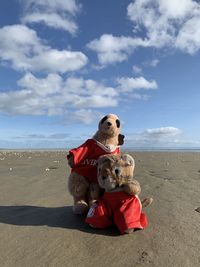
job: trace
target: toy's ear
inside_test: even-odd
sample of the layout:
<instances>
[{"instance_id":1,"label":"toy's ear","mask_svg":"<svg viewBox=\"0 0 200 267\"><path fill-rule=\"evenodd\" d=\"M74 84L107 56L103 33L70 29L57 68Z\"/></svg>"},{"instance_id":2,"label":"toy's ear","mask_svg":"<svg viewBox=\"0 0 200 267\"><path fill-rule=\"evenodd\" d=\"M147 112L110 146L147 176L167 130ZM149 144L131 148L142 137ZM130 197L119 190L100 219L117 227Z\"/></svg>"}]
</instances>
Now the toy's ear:
<instances>
[{"instance_id":1,"label":"toy's ear","mask_svg":"<svg viewBox=\"0 0 200 267\"><path fill-rule=\"evenodd\" d=\"M98 161L98 165L101 165L107 162L109 162L113 161L111 157L108 155L103 155L99 157Z\"/></svg>"},{"instance_id":2,"label":"toy's ear","mask_svg":"<svg viewBox=\"0 0 200 267\"><path fill-rule=\"evenodd\" d=\"M120 146L124 144L124 140L125 136L121 134L119 134L118 137L118 145L120 145Z\"/></svg>"},{"instance_id":3,"label":"toy's ear","mask_svg":"<svg viewBox=\"0 0 200 267\"><path fill-rule=\"evenodd\" d=\"M122 158L126 163L129 167L130 166L135 167L135 162L132 156L128 154L124 154L123 153Z\"/></svg>"}]
</instances>

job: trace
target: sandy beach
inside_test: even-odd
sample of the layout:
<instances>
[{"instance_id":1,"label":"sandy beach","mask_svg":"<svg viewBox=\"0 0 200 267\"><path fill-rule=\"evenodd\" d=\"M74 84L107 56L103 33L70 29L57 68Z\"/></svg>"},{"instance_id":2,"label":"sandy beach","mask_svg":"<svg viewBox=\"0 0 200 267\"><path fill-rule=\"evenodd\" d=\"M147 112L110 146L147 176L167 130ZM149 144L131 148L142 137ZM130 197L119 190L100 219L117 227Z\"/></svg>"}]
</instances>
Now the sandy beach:
<instances>
[{"instance_id":1,"label":"sandy beach","mask_svg":"<svg viewBox=\"0 0 200 267\"><path fill-rule=\"evenodd\" d=\"M149 226L145 230L135 232L130 235L120 235L115 228L104 230L96 230L92 229L84 223L84 218L73 215L72 210L72 199L67 190L67 177L70 171L65 158L66 152L62 151L0 151L0 267L65 266L105 266L129 266L134 267L139 266L169 267L167 266L195 267L200 266L200 213L196 210L200 205L200 153L190 152L132 152L136 162L135 178L140 182L142 188L141 199L147 196L152 196L154 200L153 204L144 211L148 215Z\"/></svg>"}]
</instances>

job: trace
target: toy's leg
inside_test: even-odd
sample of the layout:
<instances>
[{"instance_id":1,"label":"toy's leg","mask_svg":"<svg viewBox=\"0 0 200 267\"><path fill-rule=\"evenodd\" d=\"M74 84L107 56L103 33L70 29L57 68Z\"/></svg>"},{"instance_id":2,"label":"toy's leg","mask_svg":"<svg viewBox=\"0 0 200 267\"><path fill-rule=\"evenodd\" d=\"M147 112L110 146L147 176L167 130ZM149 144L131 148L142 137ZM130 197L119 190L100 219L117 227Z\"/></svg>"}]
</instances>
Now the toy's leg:
<instances>
[{"instance_id":1,"label":"toy's leg","mask_svg":"<svg viewBox=\"0 0 200 267\"><path fill-rule=\"evenodd\" d=\"M144 229L148 224L147 218L145 214L141 212L142 208L141 203L137 195L128 200L123 203L114 213L114 221L121 233L122 234L126 233L128 234L132 233L136 229Z\"/></svg>"},{"instance_id":2,"label":"toy's leg","mask_svg":"<svg viewBox=\"0 0 200 267\"><path fill-rule=\"evenodd\" d=\"M90 208L86 218L85 221L87 223L93 228L97 228L102 229L106 228L112 225L113 223L112 218L111 220L111 216L109 212L109 211L102 201L100 201L98 202L93 204Z\"/></svg>"},{"instance_id":3,"label":"toy's leg","mask_svg":"<svg viewBox=\"0 0 200 267\"><path fill-rule=\"evenodd\" d=\"M134 232L136 230L133 228L132 228L125 230L124 234L125 233L126 234L130 234Z\"/></svg>"},{"instance_id":4,"label":"toy's leg","mask_svg":"<svg viewBox=\"0 0 200 267\"><path fill-rule=\"evenodd\" d=\"M150 198L145 198L145 199L141 201L142 205L142 208L144 208L148 206L149 204L150 206L153 201L153 198L149 197Z\"/></svg>"},{"instance_id":5,"label":"toy's leg","mask_svg":"<svg viewBox=\"0 0 200 267\"><path fill-rule=\"evenodd\" d=\"M98 200L100 195L101 189L97 183L92 183L89 185L88 198L88 202L90 207Z\"/></svg>"},{"instance_id":6,"label":"toy's leg","mask_svg":"<svg viewBox=\"0 0 200 267\"><path fill-rule=\"evenodd\" d=\"M74 214L85 214L88 212L89 206L88 208L87 198L87 194L89 186L89 184L87 180L82 176L79 175L75 173L71 173L71 174L68 181L68 187L69 191L73 197L74 199L74 203L73 210Z\"/></svg>"},{"instance_id":7,"label":"toy's leg","mask_svg":"<svg viewBox=\"0 0 200 267\"><path fill-rule=\"evenodd\" d=\"M145 198L145 199L141 201L142 207L143 208L144 208L152 204L153 200L153 198L149 197L147 198ZM136 230L133 228L131 228L124 231L126 232L124 233L128 234L132 233ZM142 216L143 218L143 215Z\"/></svg>"},{"instance_id":8,"label":"toy's leg","mask_svg":"<svg viewBox=\"0 0 200 267\"><path fill-rule=\"evenodd\" d=\"M74 197L74 203L73 210L74 214L79 215L87 214L89 208L87 203L86 200L83 199L83 196L81 199L77 198Z\"/></svg>"}]
</instances>

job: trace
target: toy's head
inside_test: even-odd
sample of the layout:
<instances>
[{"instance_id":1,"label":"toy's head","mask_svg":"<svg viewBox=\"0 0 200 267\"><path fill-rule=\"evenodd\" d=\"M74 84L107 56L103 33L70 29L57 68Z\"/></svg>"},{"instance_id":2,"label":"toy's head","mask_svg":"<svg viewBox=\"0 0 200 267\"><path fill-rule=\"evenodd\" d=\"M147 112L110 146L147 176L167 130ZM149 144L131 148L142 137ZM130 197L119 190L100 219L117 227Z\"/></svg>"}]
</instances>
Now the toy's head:
<instances>
[{"instance_id":1,"label":"toy's head","mask_svg":"<svg viewBox=\"0 0 200 267\"><path fill-rule=\"evenodd\" d=\"M109 114L105 116L104 116L99 123L98 129L99 127L99 132L100 132L107 135L112 137L117 136L119 135L120 131L120 126L121 124L119 119L117 115L113 114Z\"/></svg>"},{"instance_id":2,"label":"toy's head","mask_svg":"<svg viewBox=\"0 0 200 267\"><path fill-rule=\"evenodd\" d=\"M114 190L118 190L124 186L126 184L133 180L133 175L135 164L134 159L128 154L118 155L114 155L108 154L110 155L104 155L99 158L98 163L98 172L97 179L98 177L98 182L101 188L105 189L106 193Z\"/></svg>"}]
</instances>

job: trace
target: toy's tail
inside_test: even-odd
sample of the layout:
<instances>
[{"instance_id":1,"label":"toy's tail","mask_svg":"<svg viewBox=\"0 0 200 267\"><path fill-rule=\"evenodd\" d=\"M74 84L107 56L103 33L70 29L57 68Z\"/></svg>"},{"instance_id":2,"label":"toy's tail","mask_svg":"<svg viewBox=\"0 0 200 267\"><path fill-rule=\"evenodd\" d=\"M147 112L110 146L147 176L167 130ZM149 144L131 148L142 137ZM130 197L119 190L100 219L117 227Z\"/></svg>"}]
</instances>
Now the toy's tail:
<instances>
[{"instance_id":1,"label":"toy's tail","mask_svg":"<svg viewBox=\"0 0 200 267\"><path fill-rule=\"evenodd\" d=\"M153 198L149 197L150 198L145 198L145 199L141 201L142 205L143 209L144 208L152 204L153 200Z\"/></svg>"}]
</instances>

